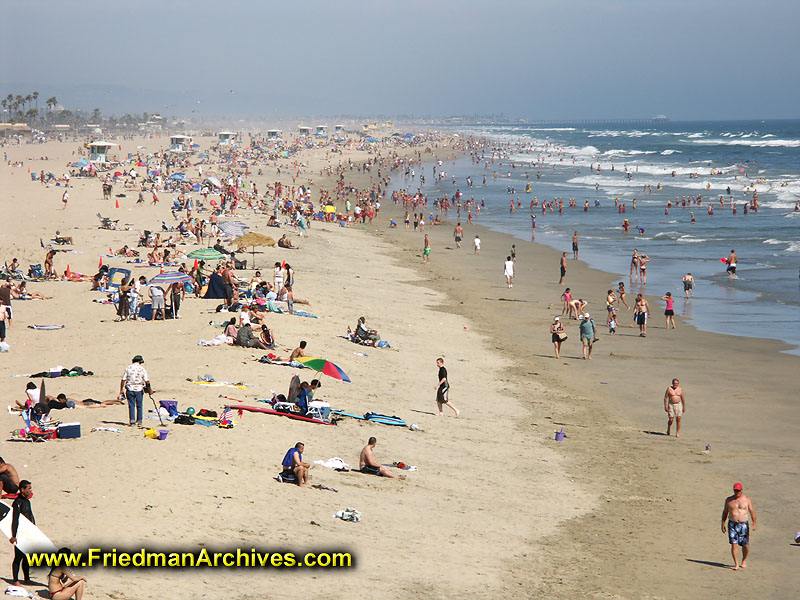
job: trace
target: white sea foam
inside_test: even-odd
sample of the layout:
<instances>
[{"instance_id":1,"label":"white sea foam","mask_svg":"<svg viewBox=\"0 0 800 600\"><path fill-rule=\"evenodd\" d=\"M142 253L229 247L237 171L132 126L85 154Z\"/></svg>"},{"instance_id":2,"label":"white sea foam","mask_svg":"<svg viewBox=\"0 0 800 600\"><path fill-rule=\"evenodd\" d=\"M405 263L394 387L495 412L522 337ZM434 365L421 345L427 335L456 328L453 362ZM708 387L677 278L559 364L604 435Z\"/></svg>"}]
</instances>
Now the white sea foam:
<instances>
[{"instance_id":1,"label":"white sea foam","mask_svg":"<svg viewBox=\"0 0 800 600\"><path fill-rule=\"evenodd\" d=\"M764 244L772 245L787 244L791 244L791 242L782 240L772 239L768 239L761 242Z\"/></svg>"},{"instance_id":2,"label":"white sea foam","mask_svg":"<svg viewBox=\"0 0 800 600\"><path fill-rule=\"evenodd\" d=\"M793 242L784 250L787 252L800 252L800 242Z\"/></svg>"},{"instance_id":3,"label":"white sea foam","mask_svg":"<svg viewBox=\"0 0 800 600\"><path fill-rule=\"evenodd\" d=\"M726 140L717 138L703 139L688 139L694 137L690 135L685 139L679 140L683 142L704 145L717 145L738 146L761 147L800 147L800 139L745 139L739 138Z\"/></svg>"},{"instance_id":4,"label":"white sea foam","mask_svg":"<svg viewBox=\"0 0 800 600\"><path fill-rule=\"evenodd\" d=\"M666 156L671 155L676 153L680 153L682 152L678 150L669 149L662 151L661 154Z\"/></svg>"},{"instance_id":5,"label":"white sea foam","mask_svg":"<svg viewBox=\"0 0 800 600\"><path fill-rule=\"evenodd\" d=\"M706 238L696 238L690 235L683 235L675 240L679 243L700 243L708 241Z\"/></svg>"}]
</instances>

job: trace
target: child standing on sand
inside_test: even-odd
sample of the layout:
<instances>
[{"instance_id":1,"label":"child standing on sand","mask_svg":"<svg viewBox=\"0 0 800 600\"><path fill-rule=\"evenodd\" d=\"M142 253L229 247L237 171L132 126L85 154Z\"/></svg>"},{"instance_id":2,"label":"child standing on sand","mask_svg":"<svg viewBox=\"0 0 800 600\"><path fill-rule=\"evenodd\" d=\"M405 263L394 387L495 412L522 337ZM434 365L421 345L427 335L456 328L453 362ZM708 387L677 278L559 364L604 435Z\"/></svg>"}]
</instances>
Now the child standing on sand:
<instances>
[{"instance_id":1,"label":"child standing on sand","mask_svg":"<svg viewBox=\"0 0 800 600\"><path fill-rule=\"evenodd\" d=\"M474 241L474 254L478 255L479 254L480 254L481 245L481 241L478 235L476 235Z\"/></svg>"}]
</instances>

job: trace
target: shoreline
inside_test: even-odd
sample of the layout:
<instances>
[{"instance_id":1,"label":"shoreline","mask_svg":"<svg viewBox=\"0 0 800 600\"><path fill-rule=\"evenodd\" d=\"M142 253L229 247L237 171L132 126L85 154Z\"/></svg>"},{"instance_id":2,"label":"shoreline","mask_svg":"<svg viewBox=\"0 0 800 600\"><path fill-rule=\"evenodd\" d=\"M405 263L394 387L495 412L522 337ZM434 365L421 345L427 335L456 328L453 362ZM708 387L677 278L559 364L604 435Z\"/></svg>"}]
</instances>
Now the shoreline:
<instances>
[{"instance_id":1,"label":"shoreline","mask_svg":"<svg viewBox=\"0 0 800 600\"><path fill-rule=\"evenodd\" d=\"M535 357L517 364L515 395L526 399L535 427L527 426L533 435L552 438L552 433L541 433L541 423L564 424L568 444L559 447L570 460L570 475L592 490L600 489L600 503L590 515L567 522L559 535L541 545L549 555L536 563L550 573L541 590L566 597L567 579L576 578L569 593L585 594L586 585L610 593L626 590L632 598L642 593L644 582L657 583L658 592L687 598L690 585L673 583L664 573L663 557L634 535L662 526L669 530L685 509L709 515L705 529L692 522L690 534L670 533L690 547L701 541L712 557L694 562L698 584L707 579L721 585L724 580L702 568L703 560L726 562L726 540L716 535L715 515L733 480L748 479L753 499L767 505L791 497L791 478L772 479L761 470L764 456L775 457L775 465L788 469L800 455L794 433L798 420L792 405L793 387L787 375L797 364L797 357L779 352L785 345L780 342L702 332L678 318L678 330L665 332L656 302L649 296L654 316L650 322L648 338L629 337L627 313L621 313L617 337L611 340L601 325L601 340L592 363L571 360L580 354L575 325L567 325L569 340L562 349L562 361L555 361L547 329L551 315L560 313L559 293L565 286L591 290L592 307L598 306L612 275L569 259L566 285L557 287L557 250L479 226L465 226L464 245L457 251L452 240L453 221L448 222L434 229L430 286L448 293L451 306L474 321L509 355ZM780 587L779 572L790 567L790 557L781 551L780 529L786 538L794 525L784 512L768 516L782 524L771 531L770 549L759 543L761 573L752 589L768 584L778 590L797 590L791 583ZM660 435L666 419L659 403L672 376L678 376L687 391L689 410L680 441ZM596 557L582 531L600 526L598 535L612 536L617 518L633 524L625 540L634 546L605 560ZM400 230L376 232L421 257L421 235ZM517 274L513 290L506 289L502 277L502 262L511 242L517 244ZM743 360L758 377L755 381L745 369L724 370L726 380L717 380L715 363L731 366ZM624 577L617 575L622 557L639 566ZM471 239L478 230L483 243L480 257L472 255ZM546 401L524 391L535 383L545 386ZM599 456L612 468L600 468L614 483L603 482L594 463ZM748 415L730 426L729 420L716 418L718 413ZM389 204L386 213L402 223L403 210ZM710 499L690 488L705 489L713 482L714 495ZM607 502L621 498L629 499L608 514ZM668 561L667 571L684 566L687 559ZM753 414L751 398L759 398L759 414ZM563 551L563 545L580 547L580 551ZM667 488L653 494L651 486ZM644 408L640 396L650 398Z\"/></svg>"}]
</instances>

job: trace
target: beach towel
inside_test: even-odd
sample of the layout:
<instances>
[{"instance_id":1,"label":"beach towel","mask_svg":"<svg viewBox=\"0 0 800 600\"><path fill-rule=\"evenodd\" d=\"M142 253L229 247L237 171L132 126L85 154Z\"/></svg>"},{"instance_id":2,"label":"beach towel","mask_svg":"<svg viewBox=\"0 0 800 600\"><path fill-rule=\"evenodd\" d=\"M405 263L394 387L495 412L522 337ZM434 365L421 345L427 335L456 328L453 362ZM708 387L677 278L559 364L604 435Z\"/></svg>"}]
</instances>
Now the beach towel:
<instances>
[{"instance_id":1,"label":"beach towel","mask_svg":"<svg viewBox=\"0 0 800 600\"><path fill-rule=\"evenodd\" d=\"M233 338L221 334L207 341L202 339L198 341L197 346L210 346L233 345Z\"/></svg>"},{"instance_id":2,"label":"beach towel","mask_svg":"<svg viewBox=\"0 0 800 600\"><path fill-rule=\"evenodd\" d=\"M296 361L278 361L274 360L275 355L264 355L257 361L262 363L281 366L289 366L295 368L305 368L305 365Z\"/></svg>"},{"instance_id":3,"label":"beach towel","mask_svg":"<svg viewBox=\"0 0 800 600\"><path fill-rule=\"evenodd\" d=\"M36 330L57 330L64 329L66 325L29 325L28 328Z\"/></svg>"},{"instance_id":4,"label":"beach towel","mask_svg":"<svg viewBox=\"0 0 800 600\"><path fill-rule=\"evenodd\" d=\"M224 299L225 296L224 291L224 285L221 276L217 273L212 273L209 278L207 289L203 299Z\"/></svg>"},{"instance_id":5,"label":"beach towel","mask_svg":"<svg viewBox=\"0 0 800 600\"><path fill-rule=\"evenodd\" d=\"M350 465L344 462L340 457L334 457L326 460L318 460L313 462L316 464L339 471L350 470Z\"/></svg>"},{"instance_id":6,"label":"beach towel","mask_svg":"<svg viewBox=\"0 0 800 600\"><path fill-rule=\"evenodd\" d=\"M231 387L244 390L249 389L248 385L243 383L239 383L219 381L199 381L195 380L191 383L212 387Z\"/></svg>"},{"instance_id":7,"label":"beach towel","mask_svg":"<svg viewBox=\"0 0 800 600\"><path fill-rule=\"evenodd\" d=\"M292 314L303 317L316 318L314 319L320 318L316 315L308 312L304 310L294 310Z\"/></svg>"}]
</instances>

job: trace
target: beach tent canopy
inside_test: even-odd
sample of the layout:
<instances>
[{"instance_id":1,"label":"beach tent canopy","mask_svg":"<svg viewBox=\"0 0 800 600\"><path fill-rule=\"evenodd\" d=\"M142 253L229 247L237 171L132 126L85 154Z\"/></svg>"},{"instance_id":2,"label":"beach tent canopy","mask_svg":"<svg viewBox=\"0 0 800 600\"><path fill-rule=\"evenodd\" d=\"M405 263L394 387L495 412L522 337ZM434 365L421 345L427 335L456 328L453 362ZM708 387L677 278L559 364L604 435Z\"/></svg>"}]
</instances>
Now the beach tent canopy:
<instances>
[{"instance_id":1,"label":"beach tent canopy","mask_svg":"<svg viewBox=\"0 0 800 600\"><path fill-rule=\"evenodd\" d=\"M216 273L212 273L209 278L207 290L203 298L206 299L224 299L225 295L225 288L220 274Z\"/></svg>"}]
</instances>

